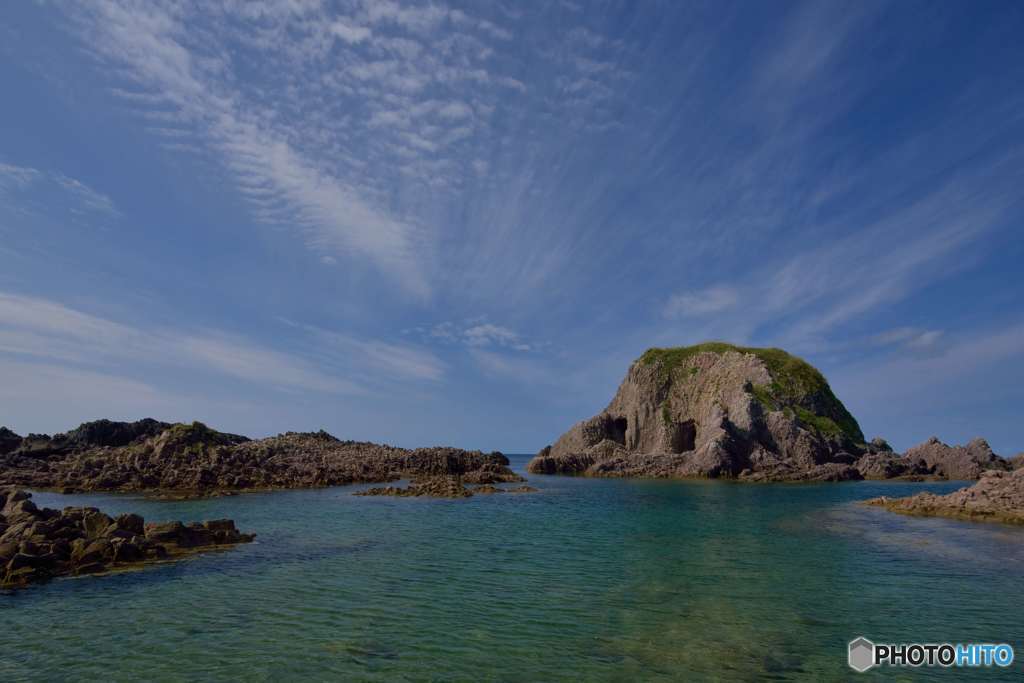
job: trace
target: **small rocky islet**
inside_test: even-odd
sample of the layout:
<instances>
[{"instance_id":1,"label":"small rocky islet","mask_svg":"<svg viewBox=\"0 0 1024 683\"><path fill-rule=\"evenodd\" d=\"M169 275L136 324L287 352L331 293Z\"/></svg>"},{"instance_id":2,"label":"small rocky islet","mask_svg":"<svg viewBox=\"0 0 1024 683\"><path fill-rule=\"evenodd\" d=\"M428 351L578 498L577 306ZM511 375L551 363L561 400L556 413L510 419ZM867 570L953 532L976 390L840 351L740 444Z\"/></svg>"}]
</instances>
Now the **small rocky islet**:
<instances>
[{"instance_id":1,"label":"small rocky islet","mask_svg":"<svg viewBox=\"0 0 1024 683\"><path fill-rule=\"evenodd\" d=\"M11 489L0 491L0 588L18 588L57 577L90 575L112 571L136 568L153 563L179 559L184 556L217 548L223 548L252 541L256 534L240 533L231 519L212 520L185 525L181 522L147 523L140 515L128 513L112 517L93 507L67 507L62 510L37 507L26 490Z\"/></svg>"},{"instance_id":2,"label":"small rocky islet","mask_svg":"<svg viewBox=\"0 0 1024 683\"><path fill-rule=\"evenodd\" d=\"M779 349L739 347L718 341L687 347L649 350L632 364L612 401L600 414L577 424L532 459L527 468L532 473L677 478L729 478L745 481L833 481L871 479L977 479L985 470L1011 470L1010 463L996 455L982 438L963 446L949 446L933 438L899 456L884 439L866 440L856 420L832 391L823 374L805 361Z\"/></svg>"}]
</instances>

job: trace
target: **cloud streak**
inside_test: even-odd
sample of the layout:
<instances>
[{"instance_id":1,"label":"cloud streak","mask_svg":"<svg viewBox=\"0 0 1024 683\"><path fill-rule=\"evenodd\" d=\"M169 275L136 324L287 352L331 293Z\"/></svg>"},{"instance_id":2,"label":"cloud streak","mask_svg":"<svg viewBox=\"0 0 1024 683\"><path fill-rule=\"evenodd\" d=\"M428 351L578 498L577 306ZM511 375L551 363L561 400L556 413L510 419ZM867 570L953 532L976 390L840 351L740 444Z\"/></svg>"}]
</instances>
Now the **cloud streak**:
<instances>
[{"instance_id":1,"label":"cloud streak","mask_svg":"<svg viewBox=\"0 0 1024 683\"><path fill-rule=\"evenodd\" d=\"M305 359L266 348L243 339L215 331L193 334L168 331L148 331L76 310L48 300L0 292L0 352L14 357L42 360L52 363L57 361L94 368L99 367L116 368L123 363L177 367L199 372L211 371L250 382L285 389L332 393L361 393L362 388L346 379L325 374Z\"/></svg>"},{"instance_id":2,"label":"cloud streak","mask_svg":"<svg viewBox=\"0 0 1024 683\"><path fill-rule=\"evenodd\" d=\"M430 287L415 256L416 228L361 197L358 191L295 147L290 140L295 129L275 122L277 112L250 100L226 78L233 66L222 54L199 53L186 43L187 30L184 16L160 9L108 0L84 5L81 16L89 35L89 47L102 57L126 70L141 89L158 95L180 121L193 126L222 154L223 161L236 175L241 191L257 208L258 217L272 222L287 216L288 222L299 226L309 246L323 252L352 252L370 257L378 266L418 296L428 296ZM344 34L351 40L363 34L353 28Z\"/></svg>"}]
</instances>

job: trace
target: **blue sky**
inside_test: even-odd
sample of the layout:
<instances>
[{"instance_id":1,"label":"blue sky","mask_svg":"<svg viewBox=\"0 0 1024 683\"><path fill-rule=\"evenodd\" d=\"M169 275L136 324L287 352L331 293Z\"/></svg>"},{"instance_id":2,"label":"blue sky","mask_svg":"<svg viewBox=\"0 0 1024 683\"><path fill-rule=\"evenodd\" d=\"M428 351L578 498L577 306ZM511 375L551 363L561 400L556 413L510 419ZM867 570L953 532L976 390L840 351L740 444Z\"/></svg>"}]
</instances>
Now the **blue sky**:
<instances>
[{"instance_id":1,"label":"blue sky","mask_svg":"<svg viewBox=\"0 0 1024 683\"><path fill-rule=\"evenodd\" d=\"M902 449L933 435L954 443L982 434L1005 456L1024 450L1024 285L1024 8L1018 3L586 3L234 2L133 3L99 0L80 3L10 3L0 19L0 420L19 432L58 431L97 417L196 420L254 436L322 427L343 438L532 452L607 403L630 361L647 348L716 339L786 348L820 366L869 436L882 435Z\"/></svg>"}]
</instances>

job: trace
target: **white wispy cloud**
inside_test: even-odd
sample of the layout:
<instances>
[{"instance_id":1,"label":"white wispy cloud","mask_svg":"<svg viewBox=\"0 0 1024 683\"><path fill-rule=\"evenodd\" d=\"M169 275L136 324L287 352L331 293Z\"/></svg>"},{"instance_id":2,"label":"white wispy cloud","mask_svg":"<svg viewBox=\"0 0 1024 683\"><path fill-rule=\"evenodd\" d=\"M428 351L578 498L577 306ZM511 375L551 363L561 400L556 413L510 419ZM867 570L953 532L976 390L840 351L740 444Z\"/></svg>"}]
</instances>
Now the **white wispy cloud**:
<instances>
[{"instance_id":1,"label":"white wispy cloud","mask_svg":"<svg viewBox=\"0 0 1024 683\"><path fill-rule=\"evenodd\" d=\"M218 331L199 331L192 333L164 330L146 330L80 311L49 300L0 292L0 353L91 366L117 366L123 362L182 367L198 371L211 371L274 387L336 393L360 393L362 388L344 378L327 374L305 359L263 347L241 338Z\"/></svg>"},{"instance_id":2,"label":"white wispy cloud","mask_svg":"<svg viewBox=\"0 0 1024 683\"><path fill-rule=\"evenodd\" d=\"M95 190L79 180L60 174L55 174L54 179L59 185L69 192L75 195L84 208L114 216L120 215L112 199L108 196Z\"/></svg>"},{"instance_id":3,"label":"white wispy cloud","mask_svg":"<svg viewBox=\"0 0 1024 683\"><path fill-rule=\"evenodd\" d=\"M834 372L835 382L853 399L863 405L891 406L894 398L915 398L923 403L938 399L953 402L966 400L988 401L987 395L967 391L967 384L981 372L1003 369L1003 373L1020 374L1020 365L1008 365L1012 360L1024 358L1024 324L1017 322L1003 327L983 329L946 340L945 346L936 353L904 355L849 365Z\"/></svg>"},{"instance_id":4,"label":"white wispy cloud","mask_svg":"<svg viewBox=\"0 0 1024 683\"><path fill-rule=\"evenodd\" d=\"M25 187L38 179L41 175L40 171L33 168L4 163L0 163L0 188Z\"/></svg>"},{"instance_id":5,"label":"white wispy cloud","mask_svg":"<svg viewBox=\"0 0 1024 683\"><path fill-rule=\"evenodd\" d=\"M112 374L42 362L28 362L0 357L0 400L5 406L4 420L14 420L6 424L30 432L32 422L39 424L42 431L48 428L42 425L75 425L85 419L95 419L121 415L135 419L148 414L163 415L169 404L167 395L148 383Z\"/></svg>"},{"instance_id":6,"label":"white wispy cloud","mask_svg":"<svg viewBox=\"0 0 1024 683\"><path fill-rule=\"evenodd\" d=\"M274 386L331 393L362 393L361 387L345 379L328 375L307 361L290 355L260 347L241 339L217 334L200 337L189 336L169 339L166 343L174 350L179 350L185 361L208 366L216 371L258 384L262 383Z\"/></svg>"},{"instance_id":7,"label":"white wispy cloud","mask_svg":"<svg viewBox=\"0 0 1024 683\"><path fill-rule=\"evenodd\" d=\"M537 344L529 341L516 331L508 327L494 324L480 318L476 318L458 323L448 321L437 324L428 329L420 328L413 330L428 339L436 340L448 343L458 343L470 347L500 347L518 351L531 351L536 349Z\"/></svg>"},{"instance_id":8,"label":"white wispy cloud","mask_svg":"<svg viewBox=\"0 0 1024 683\"><path fill-rule=\"evenodd\" d=\"M924 330L913 327L901 327L882 332L872 336L870 340L872 344L883 346L894 345L901 345L911 349L924 350L933 348L942 339L944 332L940 330Z\"/></svg>"},{"instance_id":9,"label":"white wispy cloud","mask_svg":"<svg viewBox=\"0 0 1024 683\"><path fill-rule=\"evenodd\" d=\"M338 6L312 2L277 7L224 0L198 7L188 3L143 6L123 0L79 4L71 13L78 37L111 76L109 89L121 103L144 118L151 133L166 138L165 151L212 156L233 172L236 185L258 220L294 229L317 255L344 259L354 274L374 267L420 300L434 296L439 287L456 286L447 275L459 255L446 248L452 238L449 212L480 186L504 182L519 171L501 160L517 155L515 138L530 140L527 104L541 102L566 120L583 131L607 127L610 114L603 109L596 124L587 118L595 98L609 99L626 71L595 51L617 44L588 29L575 30L548 68L531 64L516 45L536 38L522 35L524 13L484 7L454 9L443 3L353 2ZM511 261L504 243L516 227L515 218L482 197L479 208L465 218L482 265L519 290L532 290L548 271L534 269L530 279L516 279L508 265L495 270L492 262ZM543 259L553 266L569 249L540 225L516 245L525 265ZM561 71L571 69L574 78L561 85Z\"/></svg>"},{"instance_id":10,"label":"white wispy cloud","mask_svg":"<svg viewBox=\"0 0 1024 683\"><path fill-rule=\"evenodd\" d=\"M80 180L58 172L50 172L31 167L0 163L0 192L16 193L36 188L43 185L51 189L55 187L66 195L67 206L76 213L89 212L104 214L109 217L117 217L121 215L114 202L109 196L96 190Z\"/></svg>"},{"instance_id":11,"label":"white wispy cloud","mask_svg":"<svg viewBox=\"0 0 1024 683\"><path fill-rule=\"evenodd\" d=\"M558 383L556 375L547 364L533 357L517 356L512 356L481 348L471 348L468 353L478 368L488 377L514 381L519 384L542 386Z\"/></svg>"},{"instance_id":12,"label":"white wispy cloud","mask_svg":"<svg viewBox=\"0 0 1024 683\"><path fill-rule=\"evenodd\" d=\"M83 11L90 48L127 71L141 88L159 92L183 119L193 125L222 153L225 164L234 171L243 190L265 193L262 200L254 200L266 220L284 219L300 228L311 247L328 252L353 252L371 257L385 271L421 297L429 294L429 287L415 253L416 227L380 208L352 186L292 144L297 129L276 122L275 110L250 100L224 77L233 67L222 55L199 52L185 40L188 32L182 13L112 1L87 5Z\"/></svg>"},{"instance_id":13,"label":"white wispy cloud","mask_svg":"<svg viewBox=\"0 0 1024 683\"><path fill-rule=\"evenodd\" d=\"M712 314L721 312L735 307L739 299L737 290L729 286L719 285L696 291L678 293L670 297L664 308L664 315L669 318L679 318Z\"/></svg>"},{"instance_id":14,"label":"white wispy cloud","mask_svg":"<svg viewBox=\"0 0 1024 683\"><path fill-rule=\"evenodd\" d=\"M376 339L361 339L350 334L329 330L315 325L301 325L288 320L280 320L289 326L301 329L313 336L316 340L315 355L331 366L342 368L347 375L364 377L368 383L382 377L394 380L414 380L437 381L443 378L447 369L444 363L434 354L428 350L404 344Z\"/></svg>"},{"instance_id":15,"label":"white wispy cloud","mask_svg":"<svg viewBox=\"0 0 1024 683\"><path fill-rule=\"evenodd\" d=\"M330 32L348 44L357 44L366 40L372 36L372 30L366 27L354 25L346 21L339 19L335 19L330 25Z\"/></svg>"}]
</instances>

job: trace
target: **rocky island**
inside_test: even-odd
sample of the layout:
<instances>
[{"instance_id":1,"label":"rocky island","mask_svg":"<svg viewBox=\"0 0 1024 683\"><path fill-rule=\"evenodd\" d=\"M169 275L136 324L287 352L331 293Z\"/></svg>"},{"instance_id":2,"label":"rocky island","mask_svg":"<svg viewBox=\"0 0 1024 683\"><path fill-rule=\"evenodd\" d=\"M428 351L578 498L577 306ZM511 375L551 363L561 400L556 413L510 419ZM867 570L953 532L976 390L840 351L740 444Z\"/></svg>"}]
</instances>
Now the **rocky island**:
<instances>
[{"instance_id":1,"label":"rocky island","mask_svg":"<svg viewBox=\"0 0 1024 683\"><path fill-rule=\"evenodd\" d=\"M19 436L7 428L0 428L0 485L71 492L82 491L150 492L183 497L213 495L240 491L320 487L365 482L385 482L399 479L457 475L463 482L482 485L523 480L508 468L509 460L501 454L442 447L407 449L366 442L342 441L326 433L288 433L258 440L214 430L201 423L175 424L146 419L135 422L94 421L63 434Z\"/></svg>"},{"instance_id":2,"label":"rocky island","mask_svg":"<svg viewBox=\"0 0 1024 683\"><path fill-rule=\"evenodd\" d=\"M829 481L900 478L915 479L975 479L987 470L1010 470L1009 463L992 452L985 440L977 439L966 446L947 446L934 438L899 457L882 438L866 441L858 423L833 392L823 375L807 362L780 349L741 347L720 342L710 342L688 347L649 349L630 367L614 398L601 413L572 427L551 446L544 448L527 466L531 473L607 476L732 478L747 481Z\"/></svg>"},{"instance_id":3,"label":"rocky island","mask_svg":"<svg viewBox=\"0 0 1024 683\"><path fill-rule=\"evenodd\" d=\"M232 520L216 520L186 525L181 522L148 523L137 514L123 514L113 518L92 507L53 509L36 507L27 491L13 490L0 491L0 588L14 588L60 576L76 576L136 567L149 563L165 561L198 552L253 541L254 534L239 533Z\"/></svg>"}]
</instances>

